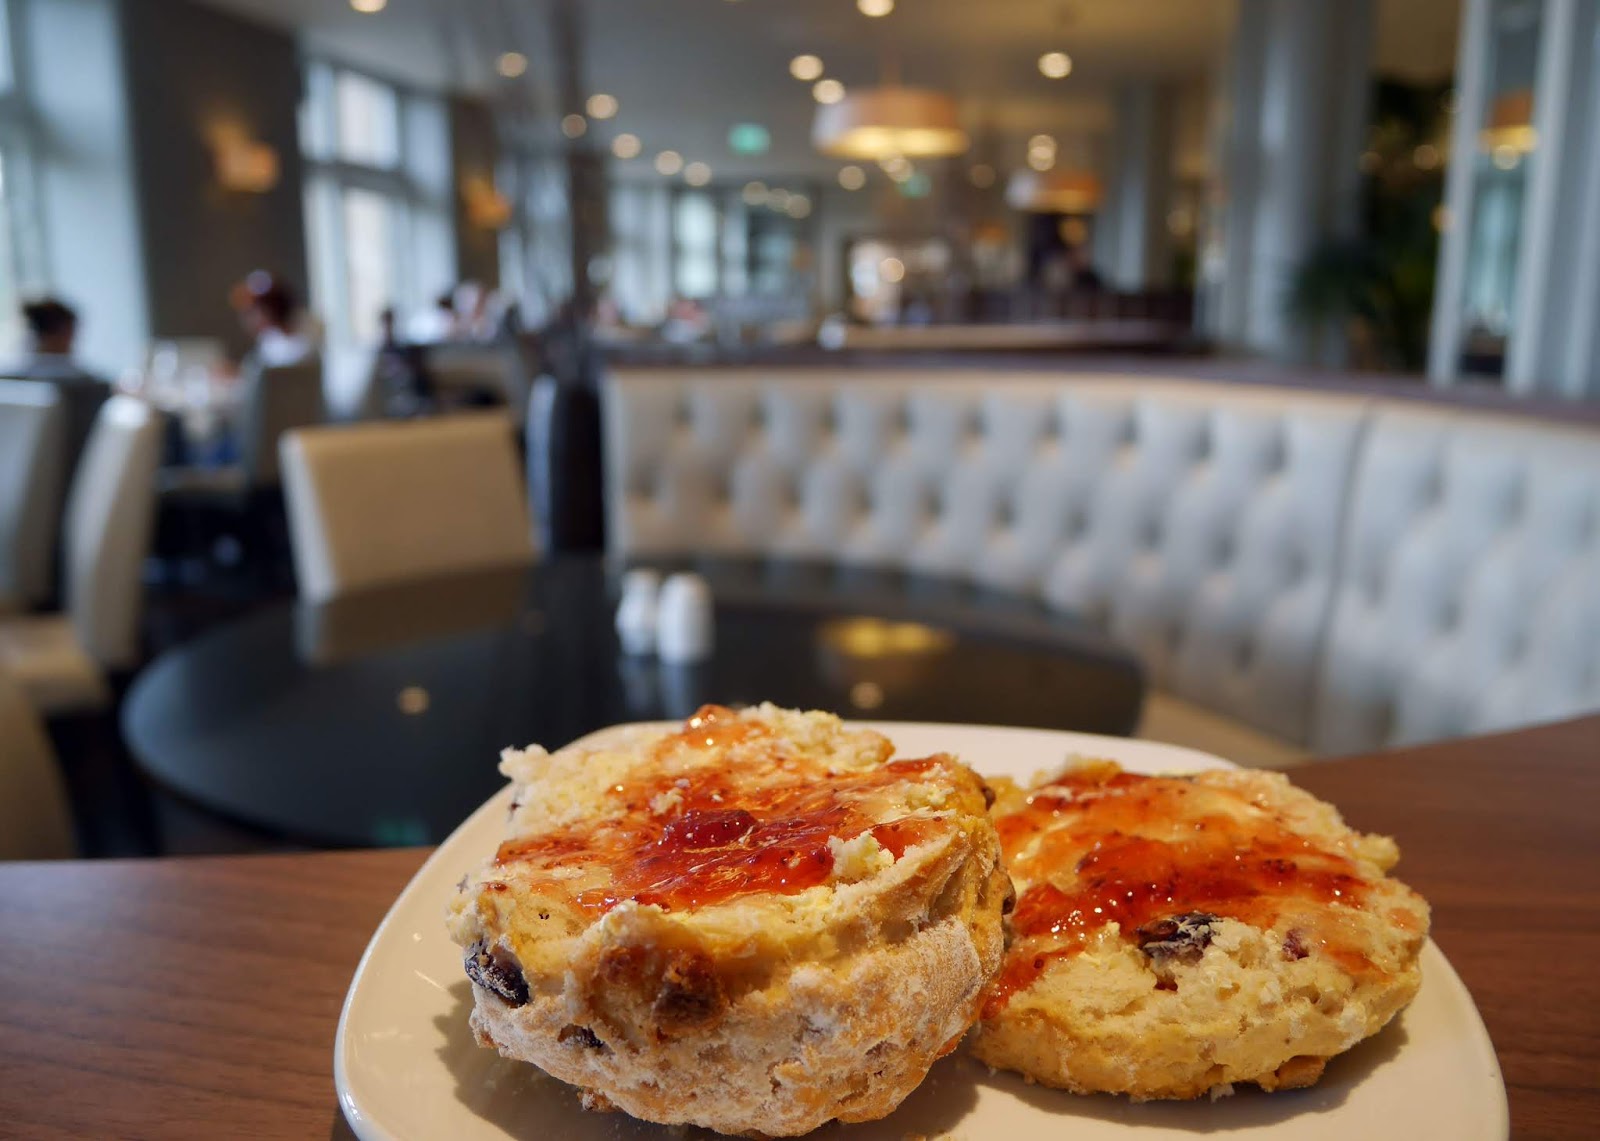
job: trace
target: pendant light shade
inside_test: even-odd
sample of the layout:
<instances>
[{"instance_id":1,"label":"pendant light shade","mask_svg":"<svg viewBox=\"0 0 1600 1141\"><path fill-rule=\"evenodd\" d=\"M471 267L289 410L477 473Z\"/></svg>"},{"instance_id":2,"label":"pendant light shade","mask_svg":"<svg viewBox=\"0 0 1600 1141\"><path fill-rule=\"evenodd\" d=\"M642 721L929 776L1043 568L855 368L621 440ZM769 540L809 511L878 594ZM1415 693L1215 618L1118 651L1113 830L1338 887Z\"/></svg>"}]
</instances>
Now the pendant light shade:
<instances>
[{"instance_id":1,"label":"pendant light shade","mask_svg":"<svg viewBox=\"0 0 1600 1141\"><path fill-rule=\"evenodd\" d=\"M1037 213L1090 214L1098 208L1103 196L1103 191L1099 178L1089 171L1059 170L1044 171L1022 170L1013 175L1008 184L1006 198L1009 205L1018 210Z\"/></svg>"},{"instance_id":2,"label":"pendant light shade","mask_svg":"<svg viewBox=\"0 0 1600 1141\"><path fill-rule=\"evenodd\" d=\"M961 128L956 100L940 93L916 88L890 86L850 90L841 101L816 108L812 136L815 148L833 157L866 161L879 161L898 156L910 159L944 157L963 154L970 145L966 132Z\"/></svg>"}]
</instances>

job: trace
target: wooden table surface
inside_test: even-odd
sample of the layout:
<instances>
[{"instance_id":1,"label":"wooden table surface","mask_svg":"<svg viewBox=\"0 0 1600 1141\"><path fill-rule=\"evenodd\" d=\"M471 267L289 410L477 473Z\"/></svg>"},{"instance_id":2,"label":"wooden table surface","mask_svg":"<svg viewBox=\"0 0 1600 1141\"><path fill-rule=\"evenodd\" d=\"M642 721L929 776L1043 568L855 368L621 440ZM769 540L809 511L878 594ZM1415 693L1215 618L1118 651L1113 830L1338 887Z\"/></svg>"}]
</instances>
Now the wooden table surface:
<instances>
[{"instance_id":1,"label":"wooden table surface","mask_svg":"<svg viewBox=\"0 0 1600 1141\"><path fill-rule=\"evenodd\" d=\"M0 1137L348 1138L337 1108L332 1079L332 1043L342 998L366 940L427 852L415 849L280 856L0 865ZM1352 825L1398 836L1404 853L1400 874L1432 900L1436 939L1470 988L1494 1039L1509 1089L1513 1137L1590 1139L1600 1134L1600 716L1546 727L1314 765L1294 773L1296 782L1339 805Z\"/></svg>"}]
</instances>

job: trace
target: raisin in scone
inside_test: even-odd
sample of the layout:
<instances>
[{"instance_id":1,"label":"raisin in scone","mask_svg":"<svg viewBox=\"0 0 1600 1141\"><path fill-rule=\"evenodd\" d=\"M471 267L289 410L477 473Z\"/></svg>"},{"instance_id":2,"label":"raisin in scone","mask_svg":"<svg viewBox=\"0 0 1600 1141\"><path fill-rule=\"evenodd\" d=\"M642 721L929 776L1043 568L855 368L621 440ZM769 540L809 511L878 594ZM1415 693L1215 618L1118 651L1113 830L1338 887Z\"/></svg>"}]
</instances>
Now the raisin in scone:
<instances>
[{"instance_id":1,"label":"raisin in scone","mask_svg":"<svg viewBox=\"0 0 1600 1141\"><path fill-rule=\"evenodd\" d=\"M1026 790L999 781L993 814L1018 895L1004 966L990 989L972 1047L977 1058L1046 1084L1079 1092L1121 1092L1137 1098L1191 1098L1251 1082L1269 1090L1315 1084L1328 1059L1376 1032L1408 1004L1420 985L1418 958L1430 925L1428 906L1415 892L1385 874L1399 858L1392 839L1351 831L1334 809L1271 773L1227 770L1161 778L1126 773L1110 762L1089 762Z\"/></svg>"},{"instance_id":2,"label":"raisin in scone","mask_svg":"<svg viewBox=\"0 0 1600 1141\"><path fill-rule=\"evenodd\" d=\"M516 787L507 840L480 870L463 881L448 918L475 992L471 1022L481 1042L578 1087L590 1109L616 1108L652 1122L695 1124L727 1133L775 1136L803 1134L832 1119L865 1121L888 1115L969 1028L1002 955L1002 908L1009 891L982 781L948 756L892 761L893 746L877 733L847 730L835 716L762 707L735 712L708 705L676 731L642 730L594 748L508 750L501 765Z\"/></svg>"}]
</instances>

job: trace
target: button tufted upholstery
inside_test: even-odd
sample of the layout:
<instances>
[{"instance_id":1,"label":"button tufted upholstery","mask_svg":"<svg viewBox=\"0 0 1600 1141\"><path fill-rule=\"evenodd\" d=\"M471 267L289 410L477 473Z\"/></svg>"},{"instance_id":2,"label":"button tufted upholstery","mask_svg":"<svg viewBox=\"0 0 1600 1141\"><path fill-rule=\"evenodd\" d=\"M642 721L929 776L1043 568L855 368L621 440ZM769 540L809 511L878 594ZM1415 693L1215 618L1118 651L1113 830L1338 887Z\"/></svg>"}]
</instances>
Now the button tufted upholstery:
<instances>
[{"instance_id":1,"label":"button tufted upholstery","mask_svg":"<svg viewBox=\"0 0 1600 1141\"><path fill-rule=\"evenodd\" d=\"M1201 385L967 375L931 383L917 374L785 374L780 378L731 371L697 380L670 373L618 375L606 390L609 521L613 549L631 555L759 552L906 567L1044 595L1054 606L1091 616L1140 652L1158 685L1283 736L1305 739L1318 637L1331 598L1339 521L1362 413L1361 402Z\"/></svg>"},{"instance_id":2,"label":"button tufted upholstery","mask_svg":"<svg viewBox=\"0 0 1600 1141\"><path fill-rule=\"evenodd\" d=\"M1358 463L1338 589L1317 696L1312 743L1320 752L1341 752L1547 720L1600 707L1600 437L1592 432L1501 421L1486 415L1379 406Z\"/></svg>"},{"instance_id":3,"label":"button tufted upholstery","mask_svg":"<svg viewBox=\"0 0 1600 1141\"><path fill-rule=\"evenodd\" d=\"M1093 619L1141 655L1155 684L1186 701L1296 743L1343 751L1550 716L1600 703L1594 653L1600 629L1600 576L1595 565L1596 437L1296 390L1109 377L942 372L718 370L712 373L629 371L611 377L605 391L608 539L616 554L759 553L915 569L1012 589ZM1467 560L1493 547L1493 567L1458 580ZM1481 677L1470 681L1451 666L1455 654L1468 653ZM1558 610L1586 623L1580 631L1553 617ZM1430 507L1423 491L1433 486L1445 497Z\"/></svg>"}]
</instances>

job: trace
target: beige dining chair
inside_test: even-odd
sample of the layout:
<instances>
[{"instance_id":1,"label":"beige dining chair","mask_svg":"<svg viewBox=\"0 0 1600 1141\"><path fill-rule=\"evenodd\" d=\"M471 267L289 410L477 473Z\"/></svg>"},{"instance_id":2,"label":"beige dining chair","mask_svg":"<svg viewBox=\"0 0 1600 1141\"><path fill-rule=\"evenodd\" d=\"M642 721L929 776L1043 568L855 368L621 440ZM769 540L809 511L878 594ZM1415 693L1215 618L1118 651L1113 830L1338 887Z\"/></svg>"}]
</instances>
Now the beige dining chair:
<instances>
[{"instance_id":1,"label":"beige dining chair","mask_svg":"<svg viewBox=\"0 0 1600 1141\"><path fill-rule=\"evenodd\" d=\"M238 417L238 463L216 467L189 466L170 468L161 473L162 497L170 502L223 506L244 510L253 492L276 488L280 483L278 442L286 431L321 423L325 418L323 368L320 358L314 357L292 365L273 367L252 366L245 374Z\"/></svg>"},{"instance_id":2,"label":"beige dining chair","mask_svg":"<svg viewBox=\"0 0 1600 1141\"><path fill-rule=\"evenodd\" d=\"M69 799L49 737L18 682L0 668L0 861L69 858L75 854Z\"/></svg>"},{"instance_id":3,"label":"beige dining chair","mask_svg":"<svg viewBox=\"0 0 1600 1141\"><path fill-rule=\"evenodd\" d=\"M427 376L435 396L447 407L454 401L464 398L490 398L505 406L516 423L521 424L526 418L528 397L531 386L528 368L516 346L508 344L446 344L431 347L426 358Z\"/></svg>"},{"instance_id":4,"label":"beige dining chair","mask_svg":"<svg viewBox=\"0 0 1600 1141\"><path fill-rule=\"evenodd\" d=\"M54 386L36 382L0 380L0 613L22 610L41 603L50 595L60 520L60 485L66 474L66 417Z\"/></svg>"},{"instance_id":5,"label":"beige dining chair","mask_svg":"<svg viewBox=\"0 0 1600 1141\"><path fill-rule=\"evenodd\" d=\"M536 551L509 417L502 411L399 422L369 423L293 431L282 440L282 473L295 571L301 599L315 604L372 586L531 563Z\"/></svg>"},{"instance_id":6,"label":"beige dining chair","mask_svg":"<svg viewBox=\"0 0 1600 1141\"><path fill-rule=\"evenodd\" d=\"M58 614L0 619L0 667L9 671L36 707L47 716L102 707L110 697L106 672L127 668L137 661L143 594L142 564L149 549L155 504L154 480L160 456L163 422L160 413L134 398L118 395L104 404L91 432L70 491L65 524L65 612Z\"/></svg>"}]
</instances>

